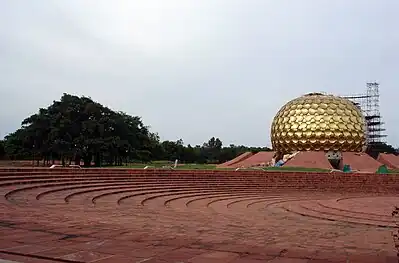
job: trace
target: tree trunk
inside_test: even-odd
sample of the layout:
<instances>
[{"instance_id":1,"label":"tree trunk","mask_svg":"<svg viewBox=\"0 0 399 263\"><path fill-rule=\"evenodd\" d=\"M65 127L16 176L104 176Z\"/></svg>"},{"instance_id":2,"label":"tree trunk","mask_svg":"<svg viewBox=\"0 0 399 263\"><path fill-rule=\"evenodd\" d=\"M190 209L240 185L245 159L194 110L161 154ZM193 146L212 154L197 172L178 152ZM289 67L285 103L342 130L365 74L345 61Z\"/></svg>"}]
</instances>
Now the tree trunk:
<instances>
[{"instance_id":1,"label":"tree trunk","mask_svg":"<svg viewBox=\"0 0 399 263\"><path fill-rule=\"evenodd\" d=\"M94 159L95 165L96 167L100 167L101 165L101 155L98 151L95 156L95 161Z\"/></svg>"},{"instance_id":2,"label":"tree trunk","mask_svg":"<svg viewBox=\"0 0 399 263\"><path fill-rule=\"evenodd\" d=\"M87 167L91 166L92 156L90 153L89 155L88 155L83 158L84 160L84 166Z\"/></svg>"},{"instance_id":3,"label":"tree trunk","mask_svg":"<svg viewBox=\"0 0 399 263\"><path fill-rule=\"evenodd\" d=\"M81 157L77 155L75 157L74 163L75 161L75 165L80 165L81 159Z\"/></svg>"}]
</instances>

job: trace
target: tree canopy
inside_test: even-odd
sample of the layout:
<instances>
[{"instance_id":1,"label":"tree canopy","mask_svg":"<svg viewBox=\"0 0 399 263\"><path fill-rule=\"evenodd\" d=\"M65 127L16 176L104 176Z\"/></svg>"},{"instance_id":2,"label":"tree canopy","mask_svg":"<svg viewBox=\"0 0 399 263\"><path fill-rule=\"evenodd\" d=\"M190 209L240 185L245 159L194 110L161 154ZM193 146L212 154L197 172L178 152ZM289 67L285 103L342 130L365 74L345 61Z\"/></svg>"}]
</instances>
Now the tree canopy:
<instances>
[{"instance_id":1,"label":"tree canopy","mask_svg":"<svg viewBox=\"0 0 399 263\"><path fill-rule=\"evenodd\" d=\"M87 97L80 97L68 94L63 94L59 101L55 101L46 108L40 108L38 112L22 120L21 127L14 132L6 136L4 140L0 140L0 159L23 160L36 160L37 164L41 161L46 165L59 159L63 164L70 163L99 166L114 165L121 165L125 162L148 162L158 160L173 161L177 159L181 162L190 163L221 163L232 159L245 152L270 151L268 147L251 147L231 145L225 147L219 138L213 137L201 145L189 145L185 146L183 140L171 141L161 141L157 133L150 132L149 128L143 124L142 118L135 116L131 116L123 112L113 110L100 104ZM366 151L376 159L379 152L398 153L397 149L384 143L370 145Z\"/></svg>"},{"instance_id":2,"label":"tree canopy","mask_svg":"<svg viewBox=\"0 0 399 263\"><path fill-rule=\"evenodd\" d=\"M24 119L21 124L21 128L6 136L4 141L0 141L0 158L37 160L38 164L41 159L45 163L49 163L55 160L61 160L64 165L66 162L80 164L82 160L85 166L121 165L125 162L132 161L148 162L154 160L173 160L178 159L183 162L198 163L219 163L229 160L246 151L252 151L271 150L267 148L253 148L231 145L225 148L219 138L212 137L202 145L190 146L184 146L183 140L171 141L160 141L158 134L150 132L148 127L144 125L140 117L132 116L122 112L112 110L87 97L80 97L64 93L59 101L55 101L46 108L40 108L38 112Z\"/></svg>"},{"instance_id":3,"label":"tree canopy","mask_svg":"<svg viewBox=\"0 0 399 263\"><path fill-rule=\"evenodd\" d=\"M378 157L379 153L384 153L393 154L397 155L399 153L398 149L396 149L392 146L388 144L381 142L377 143L372 143L367 147L366 152L368 154L374 158L376 159Z\"/></svg>"},{"instance_id":4,"label":"tree canopy","mask_svg":"<svg viewBox=\"0 0 399 263\"><path fill-rule=\"evenodd\" d=\"M0 140L0 159L3 159L5 157L5 153L4 142L3 140Z\"/></svg>"}]
</instances>

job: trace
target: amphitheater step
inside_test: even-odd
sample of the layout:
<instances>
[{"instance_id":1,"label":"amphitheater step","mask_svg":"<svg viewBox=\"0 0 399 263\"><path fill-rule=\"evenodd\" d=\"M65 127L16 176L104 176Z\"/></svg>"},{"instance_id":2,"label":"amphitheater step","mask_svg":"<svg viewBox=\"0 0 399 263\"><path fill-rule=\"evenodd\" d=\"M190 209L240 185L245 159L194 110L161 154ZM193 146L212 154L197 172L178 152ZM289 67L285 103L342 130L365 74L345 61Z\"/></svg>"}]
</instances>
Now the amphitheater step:
<instances>
[{"instance_id":1,"label":"amphitheater step","mask_svg":"<svg viewBox=\"0 0 399 263\"><path fill-rule=\"evenodd\" d=\"M10 244L41 247L45 244L60 250L76 250L97 262L126 262L126 256L152 262L169 257L176 259L199 252L197 260L215 261L217 256L240 254L231 262L240 262L244 259L254 263L262 259L298 262L312 262L310 258L321 261L328 259L333 260L335 255L342 253L354 262L367 262L367 255L374 255L373 262L386 262L387 257L395 256L395 246L392 239L392 226L389 211L394 204L398 204L399 177L395 175L352 174L243 171L181 171L110 169L90 169L49 171L45 169L18 169L0 171L0 245L4 245L0 259L20 262L41 262L37 257L48 255L53 252L35 251L35 258L11 257L15 251L6 246ZM110 258L92 259L103 254L110 254ZM152 254L146 258L140 257L140 253ZM64 257L65 262L72 258ZM44 256L42 262L47 262Z\"/></svg>"},{"instance_id":2,"label":"amphitheater step","mask_svg":"<svg viewBox=\"0 0 399 263\"><path fill-rule=\"evenodd\" d=\"M7 260L1 259L0 258L0 263L19 263L21 262Z\"/></svg>"}]
</instances>

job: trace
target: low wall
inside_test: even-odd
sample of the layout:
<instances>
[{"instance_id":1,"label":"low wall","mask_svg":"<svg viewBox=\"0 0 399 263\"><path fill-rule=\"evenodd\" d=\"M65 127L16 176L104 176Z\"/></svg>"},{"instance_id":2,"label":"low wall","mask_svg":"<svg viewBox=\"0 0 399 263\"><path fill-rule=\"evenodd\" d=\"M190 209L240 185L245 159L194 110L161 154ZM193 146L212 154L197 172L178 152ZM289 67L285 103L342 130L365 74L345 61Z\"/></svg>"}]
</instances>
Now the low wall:
<instances>
[{"instance_id":1,"label":"low wall","mask_svg":"<svg viewBox=\"0 0 399 263\"><path fill-rule=\"evenodd\" d=\"M106 180L108 176L113 176L136 177L145 180L153 181L153 184L166 182L179 184L186 183L202 185L206 185L209 183L216 183L222 187L225 184L231 186L244 186L262 189L287 190L313 190L320 191L376 193L399 193L399 175L395 174L377 174L335 173L303 172L257 171L200 170L184 170L136 169L103 169L99 168L75 169L21 168L12 168L8 169L0 169L0 180L3 181L10 177L18 176L18 180L28 180L36 176L46 176L59 178L63 176L84 175L95 175L97 180Z\"/></svg>"}]
</instances>

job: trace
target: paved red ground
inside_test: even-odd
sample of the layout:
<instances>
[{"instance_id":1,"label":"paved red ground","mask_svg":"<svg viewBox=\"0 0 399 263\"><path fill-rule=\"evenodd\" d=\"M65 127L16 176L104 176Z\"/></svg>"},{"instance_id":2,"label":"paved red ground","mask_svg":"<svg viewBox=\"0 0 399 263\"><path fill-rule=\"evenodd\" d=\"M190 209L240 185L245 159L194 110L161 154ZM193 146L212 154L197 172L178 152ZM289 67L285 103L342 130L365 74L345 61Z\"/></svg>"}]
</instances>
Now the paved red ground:
<instances>
[{"instance_id":1,"label":"paved red ground","mask_svg":"<svg viewBox=\"0 0 399 263\"><path fill-rule=\"evenodd\" d=\"M310 262L398 262L392 236L395 225L390 215L394 205L399 203L397 192L399 184L397 177L389 175L307 174L294 174L242 172L209 172L144 171L110 170L92 170L58 171L20 172L0 171L0 258L22 262L113 262L193 262L236 262L281 262L301 263Z\"/></svg>"}]
</instances>

